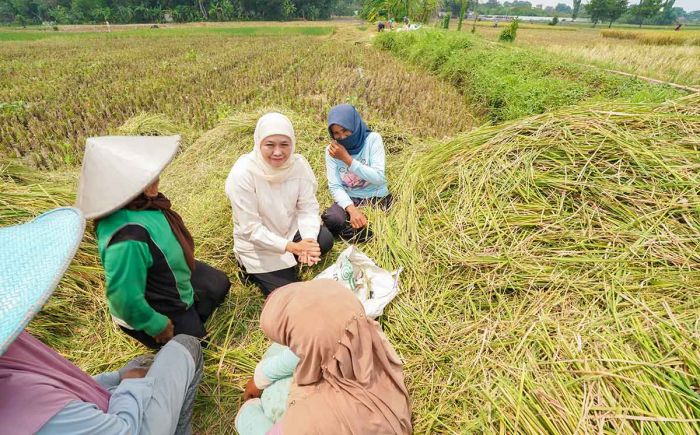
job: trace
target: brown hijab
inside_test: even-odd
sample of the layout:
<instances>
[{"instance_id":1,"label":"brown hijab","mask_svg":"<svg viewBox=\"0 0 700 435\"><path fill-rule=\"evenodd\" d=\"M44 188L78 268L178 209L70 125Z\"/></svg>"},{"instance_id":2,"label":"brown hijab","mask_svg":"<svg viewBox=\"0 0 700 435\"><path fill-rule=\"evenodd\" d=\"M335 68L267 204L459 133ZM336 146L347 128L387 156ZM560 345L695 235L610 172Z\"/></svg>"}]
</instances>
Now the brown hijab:
<instances>
[{"instance_id":1,"label":"brown hijab","mask_svg":"<svg viewBox=\"0 0 700 435\"><path fill-rule=\"evenodd\" d=\"M271 340L289 347L300 359L295 372L287 410L280 422L285 435L305 434L408 434L412 432L409 397L405 385L400 358L382 332L378 323L366 317L362 305L352 293L334 280L316 280L284 286L272 293L264 306L261 317L261 329Z\"/></svg>"},{"instance_id":2,"label":"brown hijab","mask_svg":"<svg viewBox=\"0 0 700 435\"><path fill-rule=\"evenodd\" d=\"M149 197L143 193L126 205L125 208L138 211L145 210L158 210L162 211L171 229L180 243L187 263L191 271L195 269L194 246L193 238L186 227L183 220L179 214L171 209L171 202L165 195L159 192L156 197Z\"/></svg>"}]
</instances>

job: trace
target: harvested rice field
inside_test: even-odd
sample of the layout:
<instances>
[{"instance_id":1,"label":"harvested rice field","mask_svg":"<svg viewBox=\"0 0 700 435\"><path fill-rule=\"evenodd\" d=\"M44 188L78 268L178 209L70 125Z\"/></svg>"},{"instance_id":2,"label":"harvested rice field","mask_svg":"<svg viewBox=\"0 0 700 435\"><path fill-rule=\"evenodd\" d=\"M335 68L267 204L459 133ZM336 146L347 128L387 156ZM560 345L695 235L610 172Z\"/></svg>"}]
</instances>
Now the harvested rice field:
<instances>
[{"instance_id":1,"label":"harvested rice field","mask_svg":"<svg viewBox=\"0 0 700 435\"><path fill-rule=\"evenodd\" d=\"M194 235L197 257L225 271L232 282L231 294L208 322L210 344L205 351L205 372L195 407L195 433L232 434L244 386L269 343L257 326L263 301L259 289L241 282L233 250L231 207L223 186L235 159L252 149L256 118L273 108L289 115L296 129L299 152L308 159L319 182L319 199L322 209L333 202L325 184L324 148L329 142L324 119L330 106L350 101L385 141L389 187L396 201L388 214L369 210L375 239L359 248L387 270L403 267L399 293L379 321L403 360L415 433L556 434L602 433L689 434L700 430L700 94L617 76L580 70L576 61L558 59L549 66L541 51L519 43L516 50L482 35L436 36L430 32L375 38L375 33L355 24L329 22L321 25L256 25L178 26L103 33L84 28L52 36L16 31L0 45L0 225L14 225L53 207L73 204L85 138L108 134L183 135L183 148L161 177L161 187ZM120 331L110 318L93 229L89 224L82 247L52 298L28 329L90 374L116 369L146 349ZM341 241L322 262L301 272L307 280L329 266L346 246ZM505 66L516 64L523 69L517 80Z\"/></svg>"},{"instance_id":2,"label":"harvested rice field","mask_svg":"<svg viewBox=\"0 0 700 435\"><path fill-rule=\"evenodd\" d=\"M560 25L555 30L550 26L541 26L525 25L519 33L516 45L540 50L555 58L562 58L586 65L629 73L688 86L700 88L700 28L686 25L681 32L674 32L673 28L640 29L622 27L610 30L605 28L592 28L590 24ZM476 32L489 40L496 41L503 27L495 28L484 23L476 27ZM464 30L471 30L467 25Z\"/></svg>"}]
</instances>

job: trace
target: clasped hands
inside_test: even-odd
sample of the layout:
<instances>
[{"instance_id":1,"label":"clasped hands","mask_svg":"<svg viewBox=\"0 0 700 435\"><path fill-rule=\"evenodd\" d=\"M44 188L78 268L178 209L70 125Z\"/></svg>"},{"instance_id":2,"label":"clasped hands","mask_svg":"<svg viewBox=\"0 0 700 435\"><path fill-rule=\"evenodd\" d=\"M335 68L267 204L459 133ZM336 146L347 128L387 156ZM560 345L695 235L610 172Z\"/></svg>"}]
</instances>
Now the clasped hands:
<instances>
[{"instance_id":1,"label":"clasped hands","mask_svg":"<svg viewBox=\"0 0 700 435\"><path fill-rule=\"evenodd\" d=\"M286 250L295 255L300 263L312 266L321 261L321 251L320 246L316 240L312 239L304 239L298 242L288 242Z\"/></svg>"}]
</instances>

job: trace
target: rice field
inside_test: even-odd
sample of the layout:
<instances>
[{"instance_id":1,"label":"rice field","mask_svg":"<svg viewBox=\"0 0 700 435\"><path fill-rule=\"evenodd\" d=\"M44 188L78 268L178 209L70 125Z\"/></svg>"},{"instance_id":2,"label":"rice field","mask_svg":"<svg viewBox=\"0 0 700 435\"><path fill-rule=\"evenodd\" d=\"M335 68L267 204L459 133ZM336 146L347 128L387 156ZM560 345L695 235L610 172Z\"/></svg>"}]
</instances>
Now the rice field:
<instances>
[{"instance_id":1,"label":"rice field","mask_svg":"<svg viewBox=\"0 0 700 435\"><path fill-rule=\"evenodd\" d=\"M700 88L700 47L697 43L700 39L700 29L691 27L675 32L671 29L640 30L624 28L609 30L578 26L560 27L559 31L538 27L523 26L518 33L516 45L540 49L556 58L634 74ZM476 32L495 42L502 28L494 28L490 26L477 26ZM466 25L463 31L471 29Z\"/></svg>"},{"instance_id":2,"label":"rice field","mask_svg":"<svg viewBox=\"0 0 700 435\"><path fill-rule=\"evenodd\" d=\"M700 32L675 32L671 33L670 31L665 32L655 31L626 31L609 29L601 31L601 36L607 38L629 40L638 41L644 44L651 45L700 45Z\"/></svg>"},{"instance_id":3,"label":"rice field","mask_svg":"<svg viewBox=\"0 0 700 435\"><path fill-rule=\"evenodd\" d=\"M281 105L312 115L321 123L326 109L339 101L349 100L367 112L370 119L394 118L396 128L440 138L468 129L475 124L474 117L464 106L462 97L450 87L426 73L417 72L371 48L346 40L343 33L354 32L354 27L337 30L327 26L306 28L298 26L227 27L201 28L187 26L182 28L144 29L109 33L99 32L73 33L34 40L6 42L0 48L0 147L33 166L53 168L78 162L85 138L91 135L107 134L128 119L144 112L162 114L171 120L175 128L203 132L231 113L264 106Z\"/></svg>"},{"instance_id":4,"label":"rice field","mask_svg":"<svg viewBox=\"0 0 700 435\"><path fill-rule=\"evenodd\" d=\"M390 187L397 201L389 214L369 213L377 238L360 248L387 269L403 268L400 293L380 321L404 361L407 385L411 394L415 433L524 433L687 434L700 432L700 94L677 93L645 102L600 96L498 123L475 110L467 92L437 72L368 43L374 33L341 24L313 35L296 30L280 35L175 28L173 34L152 36L146 29L126 30L117 35L93 32L0 44L0 92L0 223L6 226L73 200L84 137L101 134L183 134L184 148L161 177L161 188L184 218L197 243L196 256L228 272L233 284L231 295L209 322L211 343L205 352L206 372L195 408L195 430L203 434L231 433L245 383L268 344L256 324L263 300L257 289L241 284L233 255L231 213L222 185L232 163L251 148L256 117L273 107L289 115L297 128L299 151L307 157L319 179L321 207L332 202L323 181L323 148L327 142L324 119L329 106L347 100L357 104L371 126L385 137ZM82 248L51 301L29 327L32 332L90 373L113 369L144 350L111 324L92 230L88 228ZM332 257L302 273L309 279L333 262Z\"/></svg>"}]
</instances>

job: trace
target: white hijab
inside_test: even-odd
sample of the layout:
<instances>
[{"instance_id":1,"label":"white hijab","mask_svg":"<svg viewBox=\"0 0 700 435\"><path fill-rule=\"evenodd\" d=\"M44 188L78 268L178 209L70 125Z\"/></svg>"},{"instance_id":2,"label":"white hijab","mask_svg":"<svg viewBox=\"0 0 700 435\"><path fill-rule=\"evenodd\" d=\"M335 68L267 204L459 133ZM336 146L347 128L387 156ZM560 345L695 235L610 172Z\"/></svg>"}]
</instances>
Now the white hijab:
<instances>
[{"instance_id":1,"label":"white hijab","mask_svg":"<svg viewBox=\"0 0 700 435\"><path fill-rule=\"evenodd\" d=\"M294 153L296 142L295 133L291 121L284 115L280 113L272 112L264 115L258 120L254 134L254 149L249 155L253 164L251 168L252 172L257 176L271 183L279 183L294 176L307 178L307 164L302 156ZM291 141L291 150L290 155L286 161L279 167L273 167L264 158L261 151L261 145L264 139L273 135L283 135L288 137Z\"/></svg>"}]
</instances>

